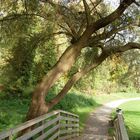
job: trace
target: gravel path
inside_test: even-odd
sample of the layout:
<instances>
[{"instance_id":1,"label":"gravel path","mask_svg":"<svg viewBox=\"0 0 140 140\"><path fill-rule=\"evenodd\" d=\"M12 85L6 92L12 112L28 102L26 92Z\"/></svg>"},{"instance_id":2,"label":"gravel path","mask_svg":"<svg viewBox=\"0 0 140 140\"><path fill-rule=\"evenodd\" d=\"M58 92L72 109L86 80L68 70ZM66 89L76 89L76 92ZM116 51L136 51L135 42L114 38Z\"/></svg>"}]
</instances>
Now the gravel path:
<instances>
[{"instance_id":1,"label":"gravel path","mask_svg":"<svg viewBox=\"0 0 140 140\"><path fill-rule=\"evenodd\" d=\"M74 139L77 140L111 140L113 139L108 136L109 123L110 117L112 110L113 109L117 107L121 104L129 101L140 100L140 98L133 98L129 99L123 99L119 100L104 104L104 105L98 108L92 113L90 115L88 120L87 120L85 129L81 137Z\"/></svg>"}]
</instances>

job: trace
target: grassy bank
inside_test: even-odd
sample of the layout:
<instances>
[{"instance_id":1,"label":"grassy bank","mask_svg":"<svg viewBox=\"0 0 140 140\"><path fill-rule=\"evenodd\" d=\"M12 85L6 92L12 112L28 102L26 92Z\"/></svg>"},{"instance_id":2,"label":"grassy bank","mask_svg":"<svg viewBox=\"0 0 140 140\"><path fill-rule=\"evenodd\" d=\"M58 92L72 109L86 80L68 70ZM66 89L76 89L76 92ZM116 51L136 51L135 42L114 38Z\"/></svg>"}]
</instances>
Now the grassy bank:
<instances>
[{"instance_id":1,"label":"grassy bank","mask_svg":"<svg viewBox=\"0 0 140 140\"><path fill-rule=\"evenodd\" d=\"M89 113L106 102L123 98L136 97L140 96L140 94L139 94L119 93L106 95L107 94L99 95L88 95L81 93L69 93L59 104L54 107L54 109L60 109L72 112L78 114L80 118L80 123L81 129L83 128L86 120L89 115ZM12 99L2 100L0 98L0 131L13 127L18 124L22 122L27 112L30 100L28 99L14 99L10 98ZM52 96L48 97L51 98L51 97Z\"/></svg>"},{"instance_id":2,"label":"grassy bank","mask_svg":"<svg viewBox=\"0 0 140 140\"><path fill-rule=\"evenodd\" d=\"M126 128L127 128L130 140L140 140L140 101L132 101L125 103L120 106L120 107L123 111L123 113L125 120Z\"/></svg>"},{"instance_id":3,"label":"grassy bank","mask_svg":"<svg viewBox=\"0 0 140 140\"><path fill-rule=\"evenodd\" d=\"M14 127L15 126L23 121L28 110L30 100L28 99L16 99L10 98L12 99L0 99L0 131L10 128ZM99 106L94 99L95 98L91 98L91 96L89 96L82 94L69 93L62 101L53 108L53 110L61 109L64 110L78 114L80 117L80 126L84 127L83 126L85 121L89 113L90 111L91 113L92 109L98 106ZM49 98L52 98L50 95Z\"/></svg>"}]
</instances>

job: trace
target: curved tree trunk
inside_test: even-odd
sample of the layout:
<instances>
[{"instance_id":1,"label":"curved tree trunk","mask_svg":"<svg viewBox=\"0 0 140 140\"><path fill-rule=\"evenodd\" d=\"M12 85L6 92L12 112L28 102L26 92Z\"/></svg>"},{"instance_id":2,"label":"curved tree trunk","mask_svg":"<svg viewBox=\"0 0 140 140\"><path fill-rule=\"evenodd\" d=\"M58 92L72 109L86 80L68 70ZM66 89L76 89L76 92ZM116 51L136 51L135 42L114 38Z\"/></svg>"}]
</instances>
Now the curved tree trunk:
<instances>
[{"instance_id":1,"label":"curved tree trunk","mask_svg":"<svg viewBox=\"0 0 140 140\"><path fill-rule=\"evenodd\" d=\"M34 92L33 92L31 104L27 115L26 118L26 120L29 120L41 115L47 112L48 110L48 106L46 106L45 98L49 90L62 74L66 73L72 66L76 60L76 59L80 54L83 47L83 45L81 43L77 43L73 45L69 47L68 47L55 66L49 71L49 73L45 76L44 77L40 84L38 84L38 85Z\"/></svg>"},{"instance_id":2,"label":"curved tree trunk","mask_svg":"<svg viewBox=\"0 0 140 140\"><path fill-rule=\"evenodd\" d=\"M86 67L82 69L71 77L70 81L69 79L68 81L65 85L63 89L59 92L57 96L55 97L47 104L48 108L49 109L50 109L55 105L60 102L63 97L64 99L64 97L67 93L78 80L84 76L89 72L95 68L99 65L106 59L108 55L104 54L102 55L98 58L97 59L94 63L90 63L92 64L86 66Z\"/></svg>"}]
</instances>

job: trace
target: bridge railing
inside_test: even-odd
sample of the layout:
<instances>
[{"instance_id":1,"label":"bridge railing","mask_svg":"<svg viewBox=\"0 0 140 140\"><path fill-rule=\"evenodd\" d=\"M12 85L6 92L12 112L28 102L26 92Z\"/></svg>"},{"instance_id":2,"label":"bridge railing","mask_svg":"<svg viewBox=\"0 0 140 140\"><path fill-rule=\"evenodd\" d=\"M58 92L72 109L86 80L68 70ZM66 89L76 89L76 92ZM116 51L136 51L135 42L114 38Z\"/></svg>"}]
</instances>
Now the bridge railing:
<instances>
[{"instance_id":1,"label":"bridge railing","mask_svg":"<svg viewBox=\"0 0 140 140\"><path fill-rule=\"evenodd\" d=\"M28 139L37 140L46 140L44 139L51 140L56 140L54 139L61 140L65 140L70 138L79 136L79 119L78 115L72 114L72 113L60 110L56 110L56 111L51 112L34 119L31 120L21 124L16 127L4 132L0 132L0 140L15 140L13 139L20 140L30 140ZM32 127L32 130L23 134L23 135L18 137L18 134L22 131L31 127Z\"/></svg>"},{"instance_id":2,"label":"bridge railing","mask_svg":"<svg viewBox=\"0 0 140 140\"><path fill-rule=\"evenodd\" d=\"M115 115L114 121L115 135L115 140L129 140L128 134L124 123L124 118L122 114L122 111L121 110L117 110L116 113L116 117Z\"/></svg>"}]
</instances>

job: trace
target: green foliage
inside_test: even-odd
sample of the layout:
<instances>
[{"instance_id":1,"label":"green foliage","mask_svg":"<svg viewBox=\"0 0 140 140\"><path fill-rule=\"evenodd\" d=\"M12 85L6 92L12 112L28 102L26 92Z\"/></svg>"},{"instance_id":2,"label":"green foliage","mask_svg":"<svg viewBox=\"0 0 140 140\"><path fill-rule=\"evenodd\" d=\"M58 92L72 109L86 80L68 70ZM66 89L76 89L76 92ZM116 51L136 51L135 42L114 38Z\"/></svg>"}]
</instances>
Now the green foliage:
<instances>
[{"instance_id":1,"label":"green foliage","mask_svg":"<svg viewBox=\"0 0 140 140\"><path fill-rule=\"evenodd\" d=\"M12 98L9 100L1 100L0 98L0 131L3 129L10 128L22 122L23 118L24 118L26 113L28 109L28 107L30 100L28 99L22 99L22 100L17 98L17 99ZM59 109L66 110L72 112L79 112L79 115L80 113L82 117L84 117L82 123L86 120L84 118L87 117L87 113L91 111L95 105L96 108L97 104L94 100L94 99L89 96L83 94L69 93L60 103L53 108L54 109ZM49 95L49 99L51 99L55 94L50 93ZM81 107L81 111L79 110ZM47 99L48 101L48 98ZM84 114L86 115L83 115Z\"/></svg>"},{"instance_id":2,"label":"green foliage","mask_svg":"<svg viewBox=\"0 0 140 140\"><path fill-rule=\"evenodd\" d=\"M29 105L29 101L24 99L24 100L17 99L14 99L10 100L0 100L0 131L2 131L4 129L13 127L23 120L27 111L28 105Z\"/></svg>"},{"instance_id":3,"label":"green foliage","mask_svg":"<svg viewBox=\"0 0 140 140\"><path fill-rule=\"evenodd\" d=\"M25 88L30 85L32 81L30 81L32 74L32 69L34 64L34 60L36 53L36 48L44 44L42 43L46 40L45 39L46 34L42 33L39 33L27 38L19 38L18 42L17 43L12 49L11 51L12 57L7 60L8 62L4 69L5 70L3 74L6 75L7 75L8 78L6 82L5 80L5 91L7 92L16 94L21 95L23 94Z\"/></svg>"},{"instance_id":4,"label":"green foliage","mask_svg":"<svg viewBox=\"0 0 140 140\"><path fill-rule=\"evenodd\" d=\"M85 95L83 96L84 95L80 95L73 93L68 93L70 94L66 95L67 96L63 99L62 100L59 104L58 102L57 108L63 109L69 111L75 108L81 107L81 108L85 107L94 106L96 104L94 100L91 98Z\"/></svg>"},{"instance_id":5,"label":"green foliage","mask_svg":"<svg viewBox=\"0 0 140 140\"><path fill-rule=\"evenodd\" d=\"M44 22L44 18L39 14L43 12L42 11L46 14L50 12L53 16L53 10L46 5L42 5L39 1L27 1L29 0L11 2L9 0L1 3L0 11L2 11L2 16L4 20L0 24L0 31L1 29L0 38L0 47L1 45L0 52L1 50L0 56L0 60L2 57L2 61L0 63L0 72L3 76L0 78L0 82L4 87L4 92L5 97L10 96L24 96L29 97L32 90L35 86L48 71L54 65L56 61L56 54L54 45L53 40L51 35L54 29L55 22L53 24L51 19ZM39 57L39 62L38 60Z\"/></svg>"},{"instance_id":6,"label":"green foliage","mask_svg":"<svg viewBox=\"0 0 140 140\"><path fill-rule=\"evenodd\" d=\"M36 76L36 80L37 82L41 80L44 75L51 69L56 62L56 54L55 45L52 40L48 41L47 41L45 45L44 43L44 47L42 46L37 48L36 51L36 55L34 59L34 67L32 73L32 74Z\"/></svg>"}]
</instances>

